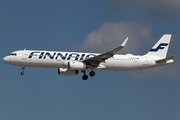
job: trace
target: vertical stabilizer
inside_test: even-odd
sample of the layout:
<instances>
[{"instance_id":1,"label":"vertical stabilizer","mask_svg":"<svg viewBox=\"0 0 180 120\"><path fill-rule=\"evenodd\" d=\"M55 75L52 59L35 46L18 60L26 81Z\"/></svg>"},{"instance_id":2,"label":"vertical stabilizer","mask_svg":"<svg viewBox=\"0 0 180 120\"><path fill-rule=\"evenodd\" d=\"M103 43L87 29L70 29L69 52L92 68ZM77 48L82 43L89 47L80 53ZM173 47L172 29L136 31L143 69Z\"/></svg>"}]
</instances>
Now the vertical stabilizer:
<instances>
[{"instance_id":1,"label":"vertical stabilizer","mask_svg":"<svg viewBox=\"0 0 180 120\"><path fill-rule=\"evenodd\" d=\"M170 43L171 35L170 34L166 34L161 37L161 38L153 47L145 56L157 56L162 58L166 58L167 53Z\"/></svg>"}]
</instances>

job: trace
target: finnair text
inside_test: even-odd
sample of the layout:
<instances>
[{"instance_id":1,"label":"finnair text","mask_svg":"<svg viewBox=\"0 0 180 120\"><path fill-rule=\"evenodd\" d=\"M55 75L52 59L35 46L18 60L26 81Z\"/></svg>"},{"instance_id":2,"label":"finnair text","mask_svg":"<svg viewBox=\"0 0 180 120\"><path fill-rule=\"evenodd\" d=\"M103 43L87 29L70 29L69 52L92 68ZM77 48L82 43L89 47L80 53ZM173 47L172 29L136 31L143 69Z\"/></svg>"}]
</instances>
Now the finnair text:
<instances>
[{"instance_id":1,"label":"finnair text","mask_svg":"<svg viewBox=\"0 0 180 120\"><path fill-rule=\"evenodd\" d=\"M89 58L92 57L97 56L94 54L88 54L80 53L82 54L76 53L70 53L66 52L68 53L62 52L63 53L59 52L45 52L33 51L35 52L31 52L28 57L28 58L32 58L35 57L39 59L47 59L45 58L60 60L84 60Z\"/></svg>"}]
</instances>

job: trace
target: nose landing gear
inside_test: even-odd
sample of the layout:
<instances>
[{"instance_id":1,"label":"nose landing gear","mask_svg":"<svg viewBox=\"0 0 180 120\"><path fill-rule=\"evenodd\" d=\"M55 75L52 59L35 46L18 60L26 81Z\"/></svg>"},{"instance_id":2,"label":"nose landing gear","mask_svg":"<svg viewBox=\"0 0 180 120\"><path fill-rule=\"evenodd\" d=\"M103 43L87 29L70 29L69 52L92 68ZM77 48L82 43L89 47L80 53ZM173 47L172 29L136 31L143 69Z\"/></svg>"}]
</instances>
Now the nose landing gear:
<instances>
[{"instance_id":1,"label":"nose landing gear","mask_svg":"<svg viewBox=\"0 0 180 120\"><path fill-rule=\"evenodd\" d=\"M24 71L25 67L22 67L22 72L19 74L24 75Z\"/></svg>"}]
</instances>

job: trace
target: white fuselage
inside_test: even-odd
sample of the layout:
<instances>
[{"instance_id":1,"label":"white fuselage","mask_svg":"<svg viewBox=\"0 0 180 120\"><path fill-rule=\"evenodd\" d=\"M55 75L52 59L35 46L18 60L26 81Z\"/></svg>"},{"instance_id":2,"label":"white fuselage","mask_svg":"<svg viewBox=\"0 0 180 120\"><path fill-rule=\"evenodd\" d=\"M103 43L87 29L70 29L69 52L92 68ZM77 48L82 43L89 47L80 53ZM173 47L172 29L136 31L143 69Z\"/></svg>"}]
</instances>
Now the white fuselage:
<instances>
[{"instance_id":1,"label":"white fuselage","mask_svg":"<svg viewBox=\"0 0 180 120\"><path fill-rule=\"evenodd\" d=\"M99 55L98 53L88 53L70 52L66 52L50 51L30 50L18 50L20 51L16 51L12 54L3 58L3 61L9 64L17 66L28 67L35 67L54 68L65 68L64 63L64 62L69 61L80 61ZM164 63L158 64L155 61L162 58L150 56L137 56L129 54L125 55L121 55L115 54L114 56L106 60L104 61L106 62L101 62L97 68L94 69L109 70L123 70L121 71L134 70L146 69L148 68L166 65L166 64L173 63L173 60L170 60Z\"/></svg>"},{"instance_id":2,"label":"white fuselage","mask_svg":"<svg viewBox=\"0 0 180 120\"><path fill-rule=\"evenodd\" d=\"M150 68L154 67L163 66L174 62L173 58L175 58L175 56L166 57L169 46L171 35L169 34L164 34L160 39L152 48L148 53L142 56L133 55L129 54L124 55L114 54L118 51L125 47L125 46L127 42L128 38L125 39L120 46L113 49L104 53L93 53L71 52L52 51L38 50L21 50L12 52L11 54L3 58L3 61L8 64L22 67L21 75L24 75L24 71L25 67L35 67L52 68L56 68L58 69L58 73L59 75L68 76L78 75L79 71L80 71L84 74L82 77L83 80L87 80L88 76L86 75L86 71L88 71L91 77L95 76L95 70L108 70L123 71L138 70Z\"/></svg>"}]
</instances>

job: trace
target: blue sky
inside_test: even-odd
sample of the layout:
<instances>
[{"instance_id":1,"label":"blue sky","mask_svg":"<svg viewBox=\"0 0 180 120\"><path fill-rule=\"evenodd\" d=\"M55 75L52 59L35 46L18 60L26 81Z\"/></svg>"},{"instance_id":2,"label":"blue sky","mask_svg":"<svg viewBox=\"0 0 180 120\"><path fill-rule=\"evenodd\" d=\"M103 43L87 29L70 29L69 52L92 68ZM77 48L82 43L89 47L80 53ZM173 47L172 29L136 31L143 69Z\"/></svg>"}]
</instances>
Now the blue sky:
<instances>
[{"instance_id":1,"label":"blue sky","mask_svg":"<svg viewBox=\"0 0 180 120\"><path fill-rule=\"evenodd\" d=\"M167 120L171 119L176 120L180 120L180 77L179 73L180 69L179 58L177 57L173 65L147 70L131 72L97 71L96 76L85 81L81 79L82 75L67 77L59 76L56 69L34 68L26 68L24 76L20 76L21 68L8 65L0 61L0 119L5 120L56 120L60 119L67 120L108 120L112 119L133 120ZM168 55L175 55L180 56L179 49L180 8L180 2L175 0L170 1L164 0L150 0L152 1L136 0L133 1L129 0L124 1L120 0L90 0L92 1L79 0L75 1L71 0L51 0L8 0L4 1L0 1L0 35L1 45L0 43L1 58L13 51L26 48L27 49L70 51L104 52L118 46L126 37L130 37L127 46L120 53L124 54L128 53L139 54L145 54L156 42L163 34L168 33L173 35Z\"/></svg>"}]
</instances>

